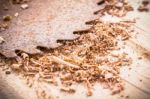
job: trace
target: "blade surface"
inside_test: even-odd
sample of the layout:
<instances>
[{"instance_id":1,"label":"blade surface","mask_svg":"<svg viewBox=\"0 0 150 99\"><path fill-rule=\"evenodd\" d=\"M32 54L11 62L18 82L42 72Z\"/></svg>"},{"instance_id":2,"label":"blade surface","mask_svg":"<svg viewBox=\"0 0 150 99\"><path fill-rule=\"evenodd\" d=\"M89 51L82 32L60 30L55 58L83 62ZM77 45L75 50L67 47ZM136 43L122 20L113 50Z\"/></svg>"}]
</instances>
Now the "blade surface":
<instances>
[{"instance_id":1,"label":"blade surface","mask_svg":"<svg viewBox=\"0 0 150 99\"><path fill-rule=\"evenodd\" d=\"M33 54L40 53L41 51L37 49L37 46L40 46L48 48L54 48L59 46L61 45L57 43L57 40L61 39L62 40L71 40L76 38L80 35L76 35L72 33L75 31L83 29L88 29L86 28L90 27L85 25L85 22L96 18L98 16L96 16L92 13L98 9L97 2L97 0L32 0L29 4L29 8L22 11L20 8L19 12L19 16L17 18L13 18L13 19L9 28L9 29L0 32L0 36L1 36L5 39L4 43L0 45L0 53L6 56L7 57L12 57L16 56L15 50L20 50ZM17 9L14 5L10 10L11 13Z\"/></svg>"}]
</instances>

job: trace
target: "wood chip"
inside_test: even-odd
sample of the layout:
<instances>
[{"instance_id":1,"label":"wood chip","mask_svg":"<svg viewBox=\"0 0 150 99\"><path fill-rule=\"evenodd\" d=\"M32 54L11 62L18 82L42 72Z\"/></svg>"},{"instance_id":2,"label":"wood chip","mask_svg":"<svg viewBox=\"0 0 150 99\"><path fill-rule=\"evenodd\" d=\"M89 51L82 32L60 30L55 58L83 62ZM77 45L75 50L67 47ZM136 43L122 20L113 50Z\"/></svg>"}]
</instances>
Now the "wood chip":
<instances>
[{"instance_id":1,"label":"wood chip","mask_svg":"<svg viewBox=\"0 0 150 99\"><path fill-rule=\"evenodd\" d=\"M5 15L4 17L3 15L3 21L10 21L12 18L13 17L9 15Z\"/></svg>"},{"instance_id":2,"label":"wood chip","mask_svg":"<svg viewBox=\"0 0 150 99\"><path fill-rule=\"evenodd\" d=\"M17 13L14 14L15 17L18 17L19 15L18 11Z\"/></svg>"},{"instance_id":3,"label":"wood chip","mask_svg":"<svg viewBox=\"0 0 150 99\"><path fill-rule=\"evenodd\" d=\"M148 0L143 0L141 4L138 8L138 11L143 12L148 12L149 10L148 6L149 2Z\"/></svg>"},{"instance_id":4,"label":"wood chip","mask_svg":"<svg viewBox=\"0 0 150 99\"><path fill-rule=\"evenodd\" d=\"M5 41L4 38L3 39L0 35L0 44L1 44Z\"/></svg>"},{"instance_id":5,"label":"wood chip","mask_svg":"<svg viewBox=\"0 0 150 99\"><path fill-rule=\"evenodd\" d=\"M11 65L12 69L19 70L22 65L23 64L13 64Z\"/></svg>"},{"instance_id":6,"label":"wood chip","mask_svg":"<svg viewBox=\"0 0 150 99\"><path fill-rule=\"evenodd\" d=\"M12 71L9 70L5 71L5 74L11 74L11 72Z\"/></svg>"},{"instance_id":7,"label":"wood chip","mask_svg":"<svg viewBox=\"0 0 150 99\"><path fill-rule=\"evenodd\" d=\"M150 1L148 0L143 0L142 3L145 7L146 6L148 5Z\"/></svg>"},{"instance_id":8,"label":"wood chip","mask_svg":"<svg viewBox=\"0 0 150 99\"><path fill-rule=\"evenodd\" d=\"M75 68L79 68L79 66L72 64L61 59L55 56L53 56L49 58L52 59L52 60L61 64L63 64L70 67Z\"/></svg>"},{"instance_id":9,"label":"wood chip","mask_svg":"<svg viewBox=\"0 0 150 99\"><path fill-rule=\"evenodd\" d=\"M75 93L75 89L67 87L65 87L64 86L60 88L61 91L71 93Z\"/></svg>"},{"instance_id":10,"label":"wood chip","mask_svg":"<svg viewBox=\"0 0 150 99\"><path fill-rule=\"evenodd\" d=\"M21 7L23 10L29 8L29 5L27 4L22 4Z\"/></svg>"}]
</instances>

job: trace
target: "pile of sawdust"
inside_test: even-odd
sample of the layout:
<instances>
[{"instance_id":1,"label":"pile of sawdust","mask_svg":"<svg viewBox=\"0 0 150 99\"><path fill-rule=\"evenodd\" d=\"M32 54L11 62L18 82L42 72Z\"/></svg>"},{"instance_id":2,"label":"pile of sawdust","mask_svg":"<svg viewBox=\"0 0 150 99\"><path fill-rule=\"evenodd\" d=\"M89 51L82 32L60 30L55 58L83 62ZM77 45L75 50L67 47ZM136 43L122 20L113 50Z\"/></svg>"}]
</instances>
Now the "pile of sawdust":
<instances>
[{"instance_id":1,"label":"pile of sawdust","mask_svg":"<svg viewBox=\"0 0 150 99\"><path fill-rule=\"evenodd\" d=\"M111 52L116 51L121 49L118 45L118 39L123 40L121 41L127 40L131 37L130 36L129 34L133 31L129 28L132 23L132 22L107 23L100 21L91 21L93 22L89 22L89 24L93 24L93 26L89 32L81 35L78 39L70 42L71 41L63 41L64 45L56 49L51 50L51 52L49 52L43 56L31 57L24 53L22 53L17 62L10 65L12 70L24 76L27 80L31 80L35 78L38 73L40 81L50 83L55 85L59 87L61 91L67 92L70 93L74 93L76 90L71 86L75 83L85 83L87 87L87 95L90 96L92 95L94 83L98 82L103 84L105 88L112 90L112 94L115 94L120 92L124 89L124 85L120 77L119 78L120 68L123 66L127 66L131 64L133 60L129 57L127 53L115 54ZM58 85L58 80L57 82L58 77L61 83L61 86ZM31 88L32 86L32 82L28 83L29 84Z\"/></svg>"}]
</instances>

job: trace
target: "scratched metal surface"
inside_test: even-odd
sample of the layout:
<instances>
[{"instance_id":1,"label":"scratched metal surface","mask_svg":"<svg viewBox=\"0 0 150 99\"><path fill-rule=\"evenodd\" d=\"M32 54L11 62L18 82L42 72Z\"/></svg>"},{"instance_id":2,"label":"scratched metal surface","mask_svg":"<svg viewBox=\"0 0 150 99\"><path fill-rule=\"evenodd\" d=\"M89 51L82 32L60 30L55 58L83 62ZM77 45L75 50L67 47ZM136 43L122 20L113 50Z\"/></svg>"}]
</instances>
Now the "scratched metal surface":
<instances>
[{"instance_id":1,"label":"scratched metal surface","mask_svg":"<svg viewBox=\"0 0 150 99\"><path fill-rule=\"evenodd\" d=\"M133 0L129 2L134 5L135 11L130 13L125 17L123 18L118 18L107 16L108 17L103 17L103 20L112 21L113 19L119 21L117 20L131 19L137 17L138 17L137 23L134 25L135 31L136 31L140 32L138 33L136 38L132 38L128 41L126 42L127 44L123 50L124 51L126 51L133 60L133 62L132 66L129 66L133 69L129 70L127 66L123 68L122 67L120 77L124 80L125 84L125 90L119 94L115 95L110 95L110 91L106 89L103 89L101 85L100 84L96 84L94 88L94 92L93 96L89 97L86 97L86 90L84 86L82 85L76 85L76 89L77 89L75 94L69 94L60 92L58 88L48 84L44 83L40 84L41 85L37 87L41 87L47 89L50 94L55 97L55 96L59 96L60 98L61 99L125 99L125 97L120 97L120 95L129 96L129 99L150 99L150 42L150 12L140 12L136 11L136 7L137 8L139 4L139 0ZM21 94L24 99L33 99L37 99L36 94L33 87L32 89L26 86L25 81L21 80L17 75L13 73L8 76L6 76L4 72L0 71L1 77L0 75L0 79L5 80L5 83L9 84L12 88L14 88L17 93ZM141 61L136 58L140 56L144 57Z\"/></svg>"}]
</instances>

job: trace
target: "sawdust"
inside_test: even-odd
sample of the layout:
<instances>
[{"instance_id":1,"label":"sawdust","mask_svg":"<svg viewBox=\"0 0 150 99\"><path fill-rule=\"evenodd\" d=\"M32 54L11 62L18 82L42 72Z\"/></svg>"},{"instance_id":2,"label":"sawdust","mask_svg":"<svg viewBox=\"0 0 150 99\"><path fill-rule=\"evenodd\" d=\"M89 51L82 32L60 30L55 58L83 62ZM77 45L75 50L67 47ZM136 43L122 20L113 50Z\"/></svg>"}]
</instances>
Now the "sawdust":
<instances>
[{"instance_id":1,"label":"sawdust","mask_svg":"<svg viewBox=\"0 0 150 99\"><path fill-rule=\"evenodd\" d=\"M128 21L116 23L107 23L100 21L94 20L88 23L93 24L93 25L92 29L87 33L83 34L77 39L71 42L69 41L63 42L63 46L53 50L49 52L43 56L31 57L24 53L20 53L20 57L18 57L17 62L13 63L10 68L18 73L22 75L26 78L30 77L31 80L35 78L38 73L40 81L53 84L53 85L58 86L58 83L56 79L59 78L61 82L61 85L60 90L66 92L71 93L75 93L76 91L77 90L71 88L74 83L84 83L87 87L87 96L91 96L93 93L93 87L92 85L97 82L101 83L105 83L105 88L112 90L112 94L116 94L119 93L124 90L124 84L119 76L120 70L120 68L124 66L128 66L132 63L132 59L129 57L127 53L113 54L112 52L120 49L119 45L118 47L118 42L119 36L122 41L130 39L130 34L132 31L129 26L133 24L133 22ZM32 82L28 82L28 86L32 87Z\"/></svg>"},{"instance_id":2,"label":"sawdust","mask_svg":"<svg viewBox=\"0 0 150 99\"><path fill-rule=\"evenodd\" d=\"M102 16L108 14L113 16L122 17L124 16L129 12L134 10L132 6L129 4L127 0L102 0L97 4L100 5L104 4L105 5L104 8L99 10L94 13L95 14L100 14Z\"/></svg>"}]
</instances>

